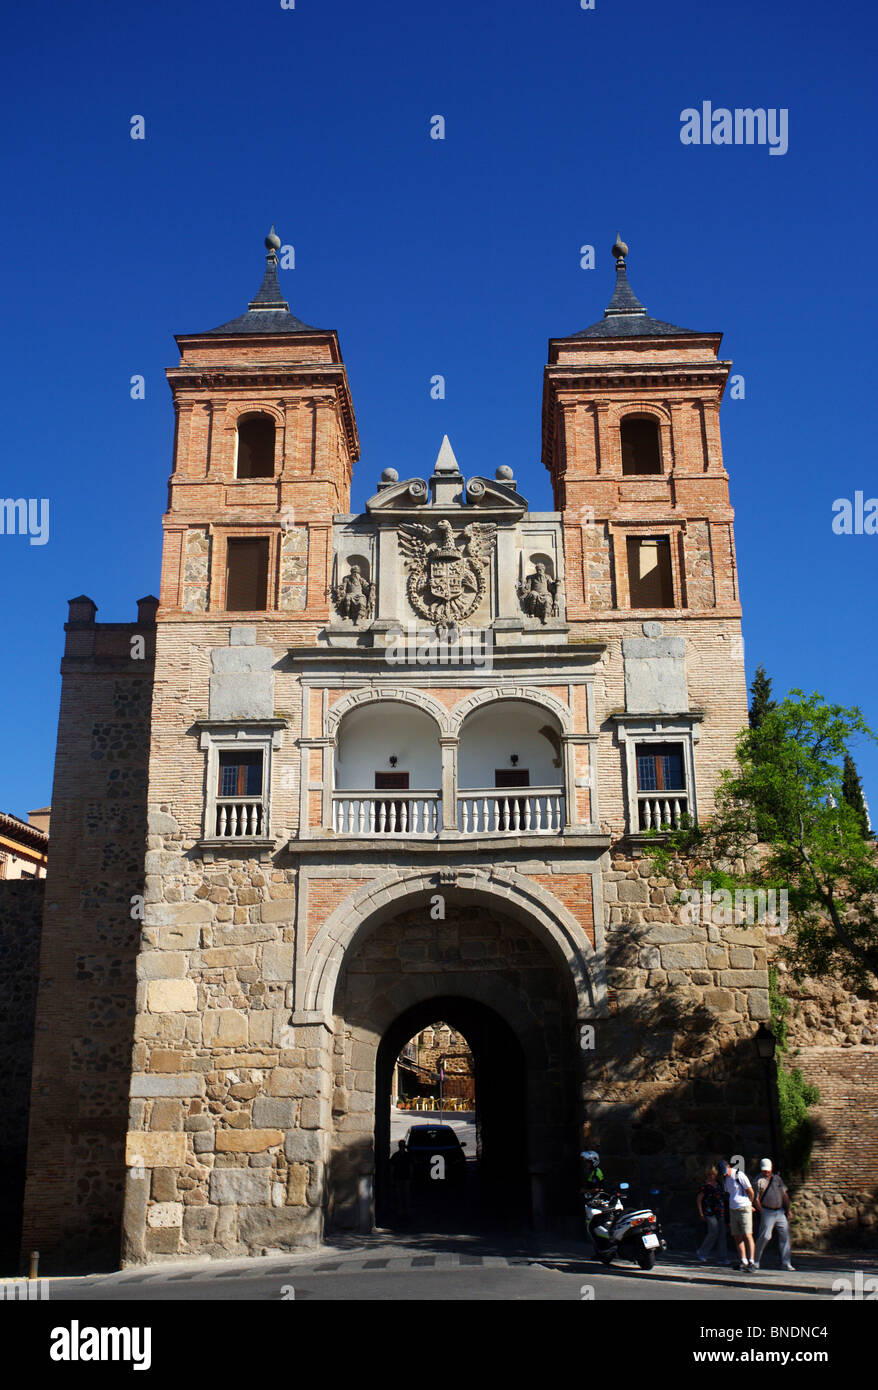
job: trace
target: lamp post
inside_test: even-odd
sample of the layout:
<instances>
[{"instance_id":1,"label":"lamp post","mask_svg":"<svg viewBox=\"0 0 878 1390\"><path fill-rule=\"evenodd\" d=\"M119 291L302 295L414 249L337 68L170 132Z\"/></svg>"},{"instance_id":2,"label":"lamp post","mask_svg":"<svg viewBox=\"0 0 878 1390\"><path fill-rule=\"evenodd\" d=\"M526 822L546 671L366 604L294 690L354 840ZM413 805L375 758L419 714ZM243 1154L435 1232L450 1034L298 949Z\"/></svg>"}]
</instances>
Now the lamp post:
<instances>
[{"instance_id":1,"label":"lamp post","mask_svg":"<svg viewBox=\"0 0 878 1390\"><path fill-rule=\"evenodd\" d=\"M777 1111L777 1087L775 1055L776 1051L776 1037L771 1029L762 1021L755 1037L755 1041L758 1055L764 1066L769 1113L771 1156L775 1171L781 1171L783 1156L781 1149Z\"/></svg>"}]
</instances>

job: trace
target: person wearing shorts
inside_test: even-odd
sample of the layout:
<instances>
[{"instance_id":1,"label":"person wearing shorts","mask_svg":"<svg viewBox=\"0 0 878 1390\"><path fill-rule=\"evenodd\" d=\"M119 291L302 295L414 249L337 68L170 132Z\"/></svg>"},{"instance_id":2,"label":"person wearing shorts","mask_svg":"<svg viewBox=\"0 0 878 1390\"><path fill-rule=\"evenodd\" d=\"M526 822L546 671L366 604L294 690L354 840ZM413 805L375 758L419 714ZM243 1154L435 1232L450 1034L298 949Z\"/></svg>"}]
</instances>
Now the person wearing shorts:
<instances>
[{"instance_id":1,"label":"person wearing shorts","mask_svg":"<svg viewBox=\"0 0 878 1390\"><path fill-rule=\"evenodd\" d=\"M740 1269L745 1272L756 1267L752 1217L754 1197L753 1189L745 1173L734 1168L725 1163L723 1184L729 1200L730 1231L740 1257Z\"/></svg>"}]
</instances>

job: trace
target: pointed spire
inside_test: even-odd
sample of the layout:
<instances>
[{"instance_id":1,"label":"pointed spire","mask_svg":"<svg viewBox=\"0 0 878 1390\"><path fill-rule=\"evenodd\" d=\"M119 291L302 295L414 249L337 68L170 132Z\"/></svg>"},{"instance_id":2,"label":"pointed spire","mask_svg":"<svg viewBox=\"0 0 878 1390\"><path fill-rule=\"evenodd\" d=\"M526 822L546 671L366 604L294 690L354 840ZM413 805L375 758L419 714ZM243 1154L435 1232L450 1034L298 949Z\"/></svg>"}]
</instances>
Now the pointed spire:
<instances>
[{"instance_id":1,"label":"pointed spire","mask_svg":"<svg viewBox=\"0 0 878 1390\"><path fill-rule=\"evenodd\" d=\"M443 438L434 467L434 471L429 481L433 505L442 507L463 505L464 480L447 434Z\"/></svg>"},{"instance_id":2,"label":"pointed spire","mask_svg":"<svg viewBox=\"0 0 878 1390\"><path fill-rule=\"evenodd\" d=\"M449 473L460 474L459 466L447 435L445 433L434 467L434 473Z\"/></svg>"},{"instance_id":3,"label":"pointed spire","mask_svg":"<svg viewBox=\"0 0 878 1390\"><path fill-rule=\"evenodd\" d=\"M637 298L628 282L626 262L629 248L621 239L621 235L618 231L612 250L616 265L616 286L611 300L604 312L604 317L626 314L646 314L646 309Z\"/></svg>"},{"instance_id":4,"label":"pointed spire","mask_svg":"<svg viewBox=\"0 0 878 1390\"><path fill-rule=\"evenodd\" d=\"M248 305L248 310L280 310L289 312L289 305L282 295L278 280L278 261L277 252L281 245L280 239L277 235L273 223L270 232L263 242L267 250L265 275L262 284L255 298Z\"/></svg>"}]
</instances>

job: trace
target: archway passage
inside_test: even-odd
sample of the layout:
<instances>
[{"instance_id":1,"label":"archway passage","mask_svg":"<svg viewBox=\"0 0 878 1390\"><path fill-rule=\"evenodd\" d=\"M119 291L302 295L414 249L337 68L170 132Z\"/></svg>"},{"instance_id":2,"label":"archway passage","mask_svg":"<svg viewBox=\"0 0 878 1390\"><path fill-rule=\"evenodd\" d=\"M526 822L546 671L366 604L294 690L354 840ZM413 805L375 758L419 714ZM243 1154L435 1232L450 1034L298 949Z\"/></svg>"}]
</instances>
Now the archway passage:
<instances>
[{"instance_id":1,"label":"archway passage","mask_svg":"<svg viewBox=\"0 0 878 1390\"><path fill-rule=\"evenodd\" d=\"M528 1227L565 1224L575 1213L581 1070L576 1024L578 999L575 972L538 921L507 915L505 908L453 887L443 894L410 899L403 912L384 912L365 922L345 953L335 990L332 1131L326 1190L327 1227L367 1230L387 1216L391 1075L401 1048L414 1033L440 1018L465 1036L475 1059L477 1103L478 1202L460 1215L461 1230L480 1229L494 1220L512 1234Z\"/></svg>"},{"instance_id":2,"label":"archway passage","mask_svg":"<svg viewBox=\"0 0 878 1390\"><path fill-rule=\"evenodd\" d=\"M530 1221L530 1188L526 1116L528 1112L526 1063L522 1047L512 1028L496 1011L477 1001L458 996L437 996L407 1009L389 1028L379 1045L376 1062L375 1162L375 1213L378 1226L410 1228L414 1224L472 1229L498 1224L518 1227ZM390 1085L393 1068L403 1043L439 1017L464 1036L472 1052L475 1076L475 1152L467 1155L465 1179L457 1184L449 1171L439 1180L414 1181L408 1210L404 1210L390 1172L389 1158L392 1150ZM442 1116L413 1119L413 1126L430 1126Z\"/></svg>"}]
</instances>

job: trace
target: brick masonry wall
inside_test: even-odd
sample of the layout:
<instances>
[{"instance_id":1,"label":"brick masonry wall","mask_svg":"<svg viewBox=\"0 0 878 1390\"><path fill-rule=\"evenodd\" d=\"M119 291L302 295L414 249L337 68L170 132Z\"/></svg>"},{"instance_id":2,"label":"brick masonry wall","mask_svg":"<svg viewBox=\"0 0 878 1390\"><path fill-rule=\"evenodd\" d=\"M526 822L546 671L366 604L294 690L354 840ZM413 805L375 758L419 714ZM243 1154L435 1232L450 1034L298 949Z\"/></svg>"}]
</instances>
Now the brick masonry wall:
<instances>
[{"instance_id":1,"label":"brick masonry wall","mask_svg":"<svg viewBox=\"0 0 878 1390\"><path fill-rule=\"evenodd\" d=\"M4 1116L0 1139L0 1275L7 1277L19 1273L19 1248L25 1173L34 1029L45 880L0 882L0 1074L3 1078Z\"/></svg>"},{"instance_id":2,"label":"brick masonry wall","mask_svg":"<svg viewBox=\"0 0 878 1390\"><path fill-rule=\"evenodd\" d=\"M794 1236L800 1243L814 1248L854 1246L878 1249L878 988L865 987L855 993L834 980L807 978L796 983L780 962L779 986L789 1001L787 1067L800 1069L805 1080L819 1087L821 1102L809 1111L815 1126L811 1168L806 1178L793 1184Z\"/></svg>"},{"instance_id":3,"label":"brick masonry wall","mask_svg":"<svg viewBox=\"0 0 878 1390\"><path fill-rule=\"evenodd\" d=\"M809 1176L794 1188L794 1235L799 1242L818 1249L857 1246L878 1250L878 1046L806 1047L796 1052L790 1063L801 1069L804 1079L820 1088L820 1103L809 1112L817 1130Z\"/></svg>"},{"instance_id":4,"label":"brick masonry wall","mask_svg":"<svg viewBox=\"0 0 878 1390\"><path fill-rule=\"evenodd\" d=\"M695 726L698 741L694 746L694 763L699 816L709 815L713 808L713 791L721 771L734 765L735 741L747 718L748 700L739 620L705 618L662 620L663 636L686 638L686 669L690 709L704 712L704 720ZM624 755L608 716L625 710L625 682L621 640L642 637L642 623L636 619L573 624L570 640L604 640L608 645L595 678L596 721L601 734L597 749L598 814L601 825L616 837L626 830Z\"/></svg>"}]
</instances>

